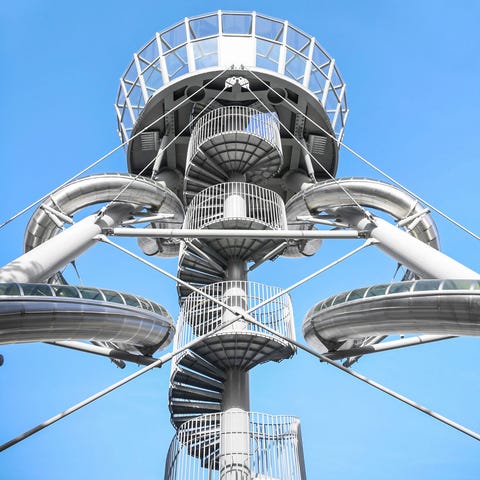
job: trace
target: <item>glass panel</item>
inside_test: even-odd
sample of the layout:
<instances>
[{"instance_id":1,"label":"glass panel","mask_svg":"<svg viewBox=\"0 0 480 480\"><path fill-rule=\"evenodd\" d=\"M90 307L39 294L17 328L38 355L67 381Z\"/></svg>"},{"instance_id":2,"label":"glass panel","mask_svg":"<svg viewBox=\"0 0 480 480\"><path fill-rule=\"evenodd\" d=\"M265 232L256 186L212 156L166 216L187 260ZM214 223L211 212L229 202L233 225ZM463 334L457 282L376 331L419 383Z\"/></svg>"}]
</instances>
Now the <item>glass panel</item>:
<instances>
[{"instance_id":1,"label":"glass panel","mask_svg":"<svg viewBox=\"0 0 480 480\"><path fill-rule=\"evenodd\" d=\"M336 68L333 69L331 83L332 83L334 87L340 86L342 85L342 81L340 79L338 72Z\"/></svg>"},{"instance_id":2,"label":"glass panel","mask_svg":"<svg viewBox=\"0 0 480 480\"><path fill-rule=\"evenodd\" d=\"M197 69L206 68L218 65L218 41L217 37L212 39L204 40L193 43L193 48L196 67Z\"/></svg>"},{"instance_id":3,"label":"glass panel","mask_svg":"<svg viewBox=\"0 0 480 480\"><path fill-rule=\"evenodd\" d=\"M228 34L251 34L252 19L251 15L242 15L226 14L222 14L222 29L223 33Z\"/></svg>"},{"instance_id":4,"label":"glass panel","mask_svg":"<svg viewBox=\"0 0 480 480\"><path fill-rule=\"evenodd\" d=\"M480 281L478 280L474 280L472 283L471 289L474 290L480 290Z\"/></svg>"},{"instance_id":5,"label":"glass panel","mask_svg":"<svg viewBox=\"0 0 480 480\"><path fill-rule=\"evenodd\" d=\"M53 296L53 294L50 285L46 284L22 284L22 288L24 296Z\"/></svg>"},{"instance_id":6,"label":"glass panel","mask_svg":"<svg viewBox=\"0 0 480 480\"><path fill-rule=\"evenodd\" d=\"M389 284L385 284L381 285L378 285L370 287L366 293L365 297L367 298L370 297L383 295L387 292L386 291L389 286Z\"/></svg>"},{"instance_id":7,"label":"glass panel","mask_svg":"<svg viewBox=\"0 0 480 480\"><path fill-rule=\"evenodd\" d=\"M78 291L75 287L66 285L53 285L52 287L57 297L63 297L80 298L79 292Z\"/></svg>"},{"instance_id":8,"label":"glass panel","mask_svg":"<svg viewBox=\"0 0 480 480\"><path fill-rule=\"evenodd\" d=\"M124 116L122 120L123 123L125 128L127 131L131 131L133 124L132 120L128 111L125 107L124 110Z\"/></svg>"},{"instance_id":9,"label":"glass panel","mask_svg":"<svg viewBox=\"0 0 480 480\"><path fill-rule=\"evenodd\" d=\"M443 280L420 280L415 282L413 289L413 291L423 291L434 290L438 290L442 281Z\"/></svg>"},{"instance_id":10,"label":"glass panel","mask_svg":"<svg viewBox=\"0 0 480 480\"><path fill-rule=\"evenodd\" d=\"M213 35L218 35L219 31L218 22L218 17L215 13L215 15L195 20L190 20L189 23L190 27L191 35L193 39L206 37Z\"/></svg>"},{"instance_id":11,"label":"glass panel","mask_svg":"<svg viewBox=\"0 0 480 480\"><path fill-rule=\"evenodd\" d=\"M344 302L349 292L345 292L340 294L335 297L333 303L332 301L332 305L336 305Z\"/></svg>"},{"instance_id":12,"label":"glass panel","mask_svg":"<svg viewBox=\"0 0 480 480\"><path fill-rule=\"evenodd\" d=\"M337 107L339 102L334 89L330 88L327 97L326 108L330 110L335 110Z\"/></svg>"},{"instance_id":13,"label":"glass panel","mask_svg":"<svg viewBox=\"0 0 480 480\"><path fill-rule=\"evenodd\" d=\"M172 79L177 77L188 72L188 64L186 47L181 47L173 51L165 56L165 57L169 79Z\"/></svg>"},{"instance_id":14,"label":"glass panel","mask_svg":"<svg viewBox=\"0 0 480 480\"><path fill-rule=\"evenodd\" d=\"M295 50L299 52L305 51L309 44L310 38L302 34L296 30L289 26L287 33L287 45L291 47Z\"/></svg>"},{"instance_id":15,"label":"glass panel","mask_svg":"<svg viewBox=\"0 0 480 480\"><path fill-rule=\"evenodd\" d=\"M140 51L138 55L148 63L150 63L154 60L158 58L159 56L158 48L156 39L153 39L144 49Z\"/></svg>"},{"instance_id":16,"label":"glass panel","mask_svg":"<svg viewBox=\"0 0 480 480\"><path fill-rule=\"evenodd\" d=\"M0 284L0 296L16 295L20 295L20 289L18 285L14 283L2 283L4 284Z\"/></svg>"},{"instance_id":17,"label":"glass panel","mask_svg":"<svg viewBox=\"0 0 480 480\"><path fill-rule=\"evenodd\" d=\"M270 42L263 40L257 39L257 55L256 66L259 67L277 71L278 69L280 50L280 45Z\"/></svg>"},{"instance_id":18,"label":"glass panel","mask_svg":"<svg viewBox=\"0 0 480 480\"><path fill-rule=\"evenodd\" d=\"M478 282L470 280L445 280L441 288L443 290L469 290L471 287L473 282L478 283Z\"/></svg>"},{"instance_id":19,"label":"glass panel","mask_svg":"<svg viewBox=\"0 0 480 480\"><path fill-rule=\"evenodd\" d=\"M164 51L168 51L186 42L187 41L185 28L185 24L182 23L167 32L161 35L162 44Z\"/></svg>"},{"instance_id":20,"label":"glass panel","mask_svg":"<svg viewBox=\"0 0 480 480\"><path fill-rule=\"evenodd\" d=\"M141 305L137 298L133 295L123 293L122 295L127 305L139 308L141 307Z\"/></svg>"},{"instance_id":21,"label":"glass panel","mask_svg":"<svg viewBox=\"0 0 480 480\"><path fill-rule=\"evenodd\" d=\"M306 61L303 57L299 55L294 53L290 50L287 49L287 56L285 70L285 74L290 77L299 82L302 80L305 73Z\"/></svg>"},{"instance_id":22,"label":"glass panel","mask_svg":"<svg viewBox=\"0 0 480 480\"><path fill-rule=\"evenodd\" d=\"M335 298L335 296L331 297L330 297L324 301L324 308L326 308L330 307L332 303Z\"/></svg>"},{"instance_id":23,"label":"glass panel","mask_svg":"<svg viewBox=\"0 0 480 480\"><path fill-rule=\"evenodd\" d=\"M272 40L281 41L283 32L283 28L284 24L279 22L274 21L263 17L257 16L256 19L256 35L267 38Z\"/></svg>"},{"instance_id":24,"label":"glass panel","mask_svg":"<svg viewBox=\"0 0 480 480\"><path fill-rule=\"evenodd\" d=\"M411 288L414 282L410 281L406 282L402 282L391 284L389 288L388 289L388 294L390 294L401 293L410 291Z\"/></svg>"},{"instance_id":25,"label":"glass panel","mask_svg":"<svg viewBox=\"0 0 480 480\"><path fill-rule=\"evenodd\" d=\"M150 303L147 299L141 297L137 297L141 305L141 308L146 309L144 310L154 311L153 308Z\"/></svg>"},{"instance_id":26,"label":"glass panel","mask_svg":"<svg viewBox=\"0 0 480 480\"><path fill-rule=\"evenodd\" d=\"M79 287L79 290L81 294L82 298L87 299L104 301L105 299L101 291L98 289L87 287Z\"/></svg>"},{"instance_id":27,"label":"glass panel","mask_svg":"<svg viewBox=\"0 0 480 480\"><path fill-rule=\"evenodd\" d=\"M156 90L163 86L163 79L161 71L160 61L158 60L153 64L145 71L143 75L146 86Z\"/></svg>"},{"instance_id":28,"label":"glass panel","mask_svg":"<svg viewBox=\"0 0 480 480\"><path fill-rule=\"evenodd\" d=\"M133 61L132 62L129 66L129 67L127 71L124 75L124 77L123 77L125 81L133 83L136 79L138 75L138 73L136 69L136 67Z\"/></svg>"},{"instance_id":29,"label":"glass panel","mask_svg":"<svg viewBox=\"0 0 480 480\"><path fill-rule=\"evenodd\" d=\"M324 307L324 302L321 302L317 304L307 313L307 316L311 316L315 314L316 313L320 312Z\"/></svg>"},{"instance_id":30,"label":"glass panel","mask_svg":"<svg viewBox=\"0 0 480 480\"><path fill-rule=\"evenodd\" d=\"M321 67L326 64L330 64L330 58L323 51L318 45L315 45L313 51L312 59L313 63L319 67Z\"/></svg>"},{"instance_id":31,"label":"glass panel","mask_svg":"<svg viewBox=\"0 0 480 480\"><path fill-rule=\"evenodd\" d=\"M163 308L162 308L156 303L152 301L149 303L152 305L154 312L158 313L159 314L164 315L165 313Z\"/></svg>"},{"instance_id":32,"label":"glass panel","mask_svg":"<svg viewBox=\"0 0 480 480\"><path fill-rule=\"evenodd\" d=\"M364 287L366 288L363 288L352 290L348 296L347 302L348 301L352 301L354 300L363 298L365 293L368 288L369 287Z\"/></svg>"},{"instance_id":33,"label":"glass panel","mask_svg":"<svg viewBox=\"0 0 480 480\"><path fill-rule=\"evenodd\" d=\"M128 97L131 103L132 107L139 107L137 106L143 107L144 105L143 94L140 86L138 85L134 85L130 91Z\"/></svg>"},{"instance_id":34,"label":"glass panel","mask_svg":"<svg viewBox=\"0 0 480 480\"><path fill-rule=\"evenodd\" d=\"M142 74L149 66L151 62L149 62L142 57L138 55L138 59L140 68L140 74Z\"/></svg>"},{"instance_id":35,"label":"glass panel","mask_svg":"<svg viewBox=\"0 0 480 480\"><path fill-rule=\"evenodd\" d=\"M117 100L117 104L119 107L123 107L125 103L125 98L122 90L119 90L118 98Z\"/></svg>"},{"instance_id":36,"label":"glass panel","mask_svg":"<svg viewBox=\"0 0 480 480\"><path fill-rule=\"evenodd\" d=\"M325 84L325 79L324 77L319 70L314 67L312 69L310 78L309 83L309 89L315 93L318 94L322 92Z\"/></svg>"},{"instance_id":37,"label":"glass panel","mask_svg":"<svg viewBox=\"0 0 480 480\"><path fill-rule=\"evenodd\" d=\"M103 292L105 296L106 301L112 302L115 303L124 304L124 301L122 297L119 292L110 290L106 290L102 289Z\"/></svg>"}]
</instances>

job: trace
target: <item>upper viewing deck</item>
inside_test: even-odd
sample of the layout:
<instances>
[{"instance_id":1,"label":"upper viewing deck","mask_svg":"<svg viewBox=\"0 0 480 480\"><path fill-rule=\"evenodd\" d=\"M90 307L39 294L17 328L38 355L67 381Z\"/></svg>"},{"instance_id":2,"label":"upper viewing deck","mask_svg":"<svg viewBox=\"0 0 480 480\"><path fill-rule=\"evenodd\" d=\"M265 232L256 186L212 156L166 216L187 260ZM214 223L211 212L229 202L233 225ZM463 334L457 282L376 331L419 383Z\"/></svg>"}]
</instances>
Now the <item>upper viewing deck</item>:
<instances>
[{"instance_id":1,"label":"upper viewing deck","mask_svg":"<svg viewBox=\"0 0 480 480\"><path fill-rule=\"evenodd\" d=\"M317 99L324 108L337 139L341 140L348 110L345 93L345 85L333 60L318 43L315 39L284 21L251 12L219 12L189 18L158 34L134 55L133 59L121 79L116 102L116 108L120 133L124 141L129 138L136 122L149 99L160 90L181 79L202 71L221 71L227 68L238 69L251 69L257 73L268 72L301 86Z\"/></svg>"}]
</instances>

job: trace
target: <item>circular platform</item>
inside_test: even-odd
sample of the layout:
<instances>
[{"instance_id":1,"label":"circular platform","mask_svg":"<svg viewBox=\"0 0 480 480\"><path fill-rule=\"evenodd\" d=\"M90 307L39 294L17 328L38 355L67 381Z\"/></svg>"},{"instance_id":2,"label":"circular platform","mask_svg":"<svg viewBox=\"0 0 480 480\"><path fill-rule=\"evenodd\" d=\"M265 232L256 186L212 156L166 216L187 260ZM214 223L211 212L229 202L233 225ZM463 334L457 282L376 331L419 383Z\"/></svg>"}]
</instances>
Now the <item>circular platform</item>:
<instances>
[{"instance_id":1,"label":"circular platform","mask_svg":"<svg viewBox=\"0 0 480 480\"><path fill-rule=\"evenodd\" d=\"M198 119L192 132L189 144L185 173L184 194L187 203L192 199L194 195L209 186L224 182L235 175L243 175L246 181L253 183L258 183L276 174L280 169L283 163L281 142L278 118L275 113L262 112L255 109L241 106L229 106L215 109L202 116Z\"/></svg>"},{"instance_id":2,"label":"circular platform","mask_svg":"<svg viewBox=\"0 0 480 480\"><path fill-rule=\"evenodd\" d=\"M276 181L285 171L312 168L317 179L327 178L326 171L335 176L338 157L338 140L342 139L348 112L345 86L335 62L313 37L306 34L287 22L257 13L221 11L187 19L157 34L136 53L121 79L115 106L122 143L132 139L128 146L128 171L148 176L152 171L152 164L163 142L167 144L180 134L174 145L163 152L163 164L185 173L190 123L196 115L227 106L243 106L276 113L282 126L281 143L285 160ZM299 139L305 139L312 163L305 159L305 146ZM232 80L241 77L243 86L239 89Z\"/></svg>"}]
</instances>

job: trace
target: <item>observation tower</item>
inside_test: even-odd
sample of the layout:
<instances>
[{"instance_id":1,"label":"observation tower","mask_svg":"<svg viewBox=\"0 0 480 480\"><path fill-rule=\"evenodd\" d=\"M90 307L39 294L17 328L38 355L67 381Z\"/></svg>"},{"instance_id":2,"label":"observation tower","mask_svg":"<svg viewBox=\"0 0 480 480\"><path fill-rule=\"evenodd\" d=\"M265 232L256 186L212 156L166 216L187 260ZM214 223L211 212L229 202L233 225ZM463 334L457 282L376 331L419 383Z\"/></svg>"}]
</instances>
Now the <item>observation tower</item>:
<instances>
[{"instance_id":1,"label":"observation tower","mask_svg":"<svg viewBox=\"0 0 480 480\"><path fill-rule=\"evenodd\" d=\"M278 480L306 479L299 418L250 411L249 372L261 363L289 359L301 347L325 360L345 359L347 367L360 355L394 347L384 340L391 334L417 333L422 343L458 335L480 336L480 275L439 251L438 233L429 211L414 195L394 185L371 178L336 178L339 151L348 114L345 86L335 62L313 38L288 23L256 13L218 12L187 19L157 34L136 53L121 80L115 106L119 132L126 151L128 173L100 174L76 178L45 197L30 219L25 233L24 254L0 269L0 343L46 342L108 356L118 363L129 361L156 367L171 360L168 404L175 433L166 459L165 479ZM345 291L313 305L302 324L308 348L295 339L293 307L288 292L277 287L249 281L249 272L281 256L293 259L321 254L322 240L365 240L352 254L370 246L378 248L408 269L402 281ZM162 271L161 258L178 256L177 289L180 313L176 323L163 306L145 298L119 291L68 285L60 271L97 242L105 242ZM115 236L138 238L138 252L130 252L114 243ZM96 204L100 210L77 222L73 216ZM156 361L153 355L173 342L173 351ZM395 347L414 343L406 339ZM391 216L396 226L384 219Z\"/></svg>"}]
</instances>

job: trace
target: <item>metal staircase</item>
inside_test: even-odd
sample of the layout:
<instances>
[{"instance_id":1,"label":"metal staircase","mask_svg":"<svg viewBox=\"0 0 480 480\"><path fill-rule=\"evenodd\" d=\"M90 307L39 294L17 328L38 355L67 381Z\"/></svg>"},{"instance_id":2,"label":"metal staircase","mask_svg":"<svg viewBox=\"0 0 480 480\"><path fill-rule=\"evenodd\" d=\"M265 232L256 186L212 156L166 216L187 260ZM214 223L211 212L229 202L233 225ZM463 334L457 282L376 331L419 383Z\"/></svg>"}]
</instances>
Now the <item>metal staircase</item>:
<instances>
[{"instance_id":1,"label":"metal staircase","mask_svg":"<svg viewBox=\"0 0 480 480\"><path fill-rule=\"evenodd\" d=\"M174 360L172 364L169 393L169 405L172 423L179 431L189 424L188 435L182 434L182 442L189 455L199 459L204 468L216 470L220 468L219 459L222 451L220 430L225 428L220 417L215 417L213 429L211 415L229 411L224 399L229 376L235 371L244 376L254 367L267 361L280 361L293 355L296 351L292 345L259 326L264 325L289 338L294 338L292 307L288 295L280 295L280 289L247 281L246 263L259 258L280 245L281 240L219 237L185 240L180 247L178 277L200 289L207 297L180 284L178 290L181 307L174 348L181 348L199 337L203 339ZM188 149L184 189L185 202L188 206L183 226L188 229L225 229L278 230L287 228L284 202L277 193L256 184L267 179L278 172L282 164L282 150L277 116L242 106L228 106L215 109L198 118L192 131ZM213 299L241 311L250 312L259 324L251 324L240 318L219 331L220 326L234 318L232 313ZM272 303L261 303L275 295L279 296Z\"/></svg>"}]
</instances>

